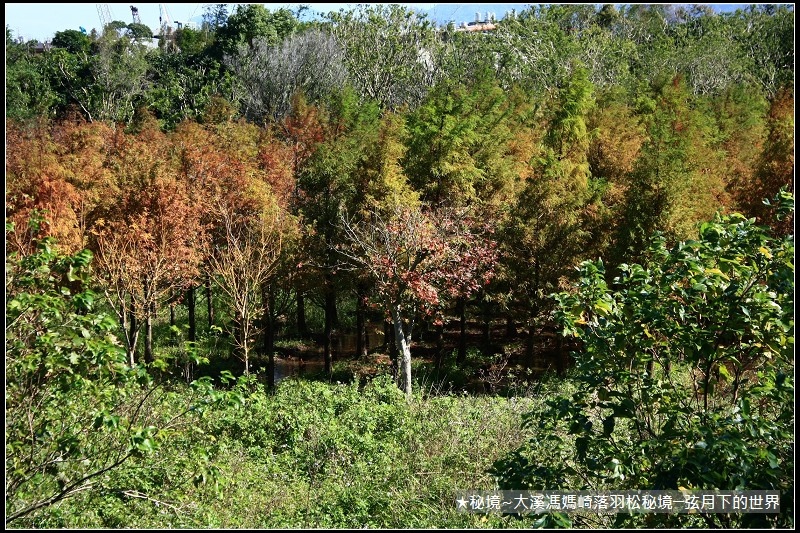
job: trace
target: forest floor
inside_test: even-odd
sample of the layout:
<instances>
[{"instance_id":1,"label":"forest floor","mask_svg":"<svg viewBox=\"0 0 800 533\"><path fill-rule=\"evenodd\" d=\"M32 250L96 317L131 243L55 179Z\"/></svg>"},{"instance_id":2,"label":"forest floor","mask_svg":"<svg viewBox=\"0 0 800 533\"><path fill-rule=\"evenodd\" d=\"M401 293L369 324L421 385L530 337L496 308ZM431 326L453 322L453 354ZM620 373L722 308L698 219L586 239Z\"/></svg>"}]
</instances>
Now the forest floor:
<instances>
[{"instance_id":1,"label":"forest floor","mask_svg":"<svg viewBox=\"0 0 800 533\"><path fill-rule=\"evenodd\" d=\"M457 322L447 324L439 344L434 331L423 332L412 344L412 374L415 381L428 390L444 393L465 391L473 394L524 393L520 388L527 388L538 376L558 370L560 357L564 368L569 365L569 351L577 348L565 342L559 350L557 335L553 327L543 328L534 339L532 350L527 350L527 331L518 329L510 335L504 323L492 324L487 334L484 324L468 321L464 337L464 357L458 361L460 334ZM367 355L357 356L355 335L333 333L331 342L332 370L329 376L325 373L323 339L280 339L276 341L276 382L290 375L302 375L309 379L348 382L357 378L362 381L393 372L392 358L382 332L373 327L369 336ZM262 354L253 357L253 368L267 368L267 358Z\"/></svg>"}]
</instances>

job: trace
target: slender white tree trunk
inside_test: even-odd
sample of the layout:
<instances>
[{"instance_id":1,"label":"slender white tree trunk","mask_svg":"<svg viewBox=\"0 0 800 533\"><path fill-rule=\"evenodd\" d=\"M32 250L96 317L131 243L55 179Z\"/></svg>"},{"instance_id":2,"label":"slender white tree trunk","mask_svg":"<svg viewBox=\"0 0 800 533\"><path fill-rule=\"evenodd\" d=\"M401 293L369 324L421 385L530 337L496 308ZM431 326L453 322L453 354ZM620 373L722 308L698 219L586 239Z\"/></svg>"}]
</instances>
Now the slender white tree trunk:
<instances>
[{"instance_id":1,"label":"slender white tree trunk","mask_svg":"<svg viewBox=\"0 0 800 533\"><path fill-rule=\"evenodd\" d=\"M251 317L248 315L249 311L246 305L243 309L241 328L241 344L243 352L243 360L245 368L245 375L249 377L249 352L250 342L249 344L250 336L250 323Z\"/></svg>"},{"instance_id":2,"label":"slender white tree trunk","mask_svg":"<svg viewBox=\"0 0 800 533\"><path fill-rule=\"evenodd\" d=\"M409 401L412 397L411 374L411 357L409 340L406 336L403 327L402 318L399 307L392 310L392 316L395 333L395 342L401 358L400 371L401 369L401 389L403 389Z\"/></svg>"}]
</instances>

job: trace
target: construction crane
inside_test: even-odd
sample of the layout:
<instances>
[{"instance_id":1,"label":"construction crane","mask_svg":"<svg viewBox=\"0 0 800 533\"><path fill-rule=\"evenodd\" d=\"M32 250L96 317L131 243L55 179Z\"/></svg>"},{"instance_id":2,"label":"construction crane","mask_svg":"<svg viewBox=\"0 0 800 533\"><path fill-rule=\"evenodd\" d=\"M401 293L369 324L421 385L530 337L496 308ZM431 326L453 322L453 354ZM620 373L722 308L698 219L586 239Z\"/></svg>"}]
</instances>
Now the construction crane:
<instances>
[{"instance_id":1,"label":"construction crane","mask_svg":"<svg viewBox=\"0 0 800 533\"><path fill-rule=\"evenodd\" d=\"M112 22L112 19L108 5L109 4L98 4L96 5L101 25L101 33L105 28L106 26Z\"/></svg>"},{"instance_id":2,"label":"construction crane","mask_svg":"<svg viewBox=\"0 0 800 533\"><path fill-rule=\"evenodd\" d=\"M173 22L165 4L159 4L160 38L166 51L178 51L175 40L176 38L176 34L173 29Z\"/></svg>"},{"instance_id":3,"label":"construction crane","mask_svg":"<svg viewBox=\"0 0 800 533\"><path fill-rule=\"evenodd\" d=\"M163 31L167 32L171 31L172 26L172 22L169 13L165 4L159 4L159 21L161 25Z\"/></svg>"},{"instance_id":4,"label":"construction crane","mask_svg":"<svg viewBox=\"0 0 800 533\"><path fill-rule=\"evenodd\" d=\"M138 8L135 6L131 5L130 8L132 14L133 22L133 23L137 24L141 24L141 20L138 12Z\"/></svg>"}]
</instances>

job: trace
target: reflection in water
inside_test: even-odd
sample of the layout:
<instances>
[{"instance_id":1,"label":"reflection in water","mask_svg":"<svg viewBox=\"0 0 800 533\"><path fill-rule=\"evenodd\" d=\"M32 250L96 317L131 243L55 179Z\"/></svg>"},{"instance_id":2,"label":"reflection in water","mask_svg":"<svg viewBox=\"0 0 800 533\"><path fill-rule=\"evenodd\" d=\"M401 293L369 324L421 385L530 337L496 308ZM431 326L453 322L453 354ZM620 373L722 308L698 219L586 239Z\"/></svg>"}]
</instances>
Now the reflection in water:
<instances>
[{"instance_id":1,"label":"reflection in water","mask_svg":"<svg viewBox=\"0 0 800 533\"><path fill-rule=\"evenodd\" d=\"M275 367L274 380L276 384L284 378L305 373L313 374L324 371L324 361L321 355L312 359L303 359L296 356L275 358ZM331 339L331 351L333 358L355 356L356 354L358 338L356 334L334 332ZM384 341L383 322L368 322L365 328L366 334L365 344L368 349L383 345Z\"/></svg>"},{"instance_id":2,"label":"reflection in water","mask_svg":"<svg viewBox=\"0 0 800 533\"><path fill-rule=\"evenodd\" d=\"M320 360L310 360L306 361L295 358L288 359L276 357L274 361L275 365L274 380L276 384L286 377L297 375L301 375L306 372L311 373L315 373L324 370L324 361Z\"/></svg>"}]
</instances>

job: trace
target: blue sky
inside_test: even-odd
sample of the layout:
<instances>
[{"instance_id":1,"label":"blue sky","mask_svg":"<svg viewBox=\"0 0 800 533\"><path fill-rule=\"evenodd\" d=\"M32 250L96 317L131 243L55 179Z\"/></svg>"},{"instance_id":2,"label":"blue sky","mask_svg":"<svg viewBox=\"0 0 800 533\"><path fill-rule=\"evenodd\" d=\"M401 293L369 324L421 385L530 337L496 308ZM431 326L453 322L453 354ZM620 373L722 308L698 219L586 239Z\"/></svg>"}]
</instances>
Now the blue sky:
<instances>
[{"instance_id":1,"label":"blue sky","mask_svg":"<svg viewBox=\"0 0 800 533\"><path fill-rule=\"evenodd\" d=\"M81 26L90 32L92 28L100 28L100 20L96 4L73 3L55 4L33 3L5 3L5 21L14 38L21 36L27 41L35 39L40 42L51 39L56 32L68 29L78 30ZM113 21L119 20L129 23L133 21L130 5L136 6L142 23L157 31L159 25L159 3L150 3L127 2L107 4ZM172 21L184 22L201 19L206 3L164 3ZM338 10L351 4L308 3L312 10L325 12ZM265 3L270 11L283 6L294 8L300 4ZM419 3L405 5L426 10L436 4ZM228 4L230 13L235 4Z\"/></svg>"},{"instance_id":2,"label":"blue sky","mask_svg":"<svg viewBox=\"0 0 800 533\"><path fill-rule=\"evenodd\" d=\"M49 41L57 31L70 29L79 30L82 25L88 31L101 26L96 4L73 3L55 4L33 3L5 3L5 23L11 31L14 38L21 36L26 40ZM452 18L456 23L473 20L476 12L484 13L488 10L493 10L499 19L503 17L505 10L502 6L518 5L522 8L531 4L449 3L409 3L404 5L423 11L428 11L437 6L436 13L446 18ZM186 22L191 20L200 21L205 3L169 3L164 5L172 21ZM159 4L147 3L132 3L137 7L141 21L156 32L159 26ZM107 4L113 20L120 20L127 23L132 22L132 16L129 3ZM356 4L308 3L312 11L336 11ZM293 8L300 4L276 3L264 4L270 9L276 9L283 6ZM743 4L717 4L718 8L729 10ZM229 13L235 4L229 4Z\"/></svg>"}]
</instances>

